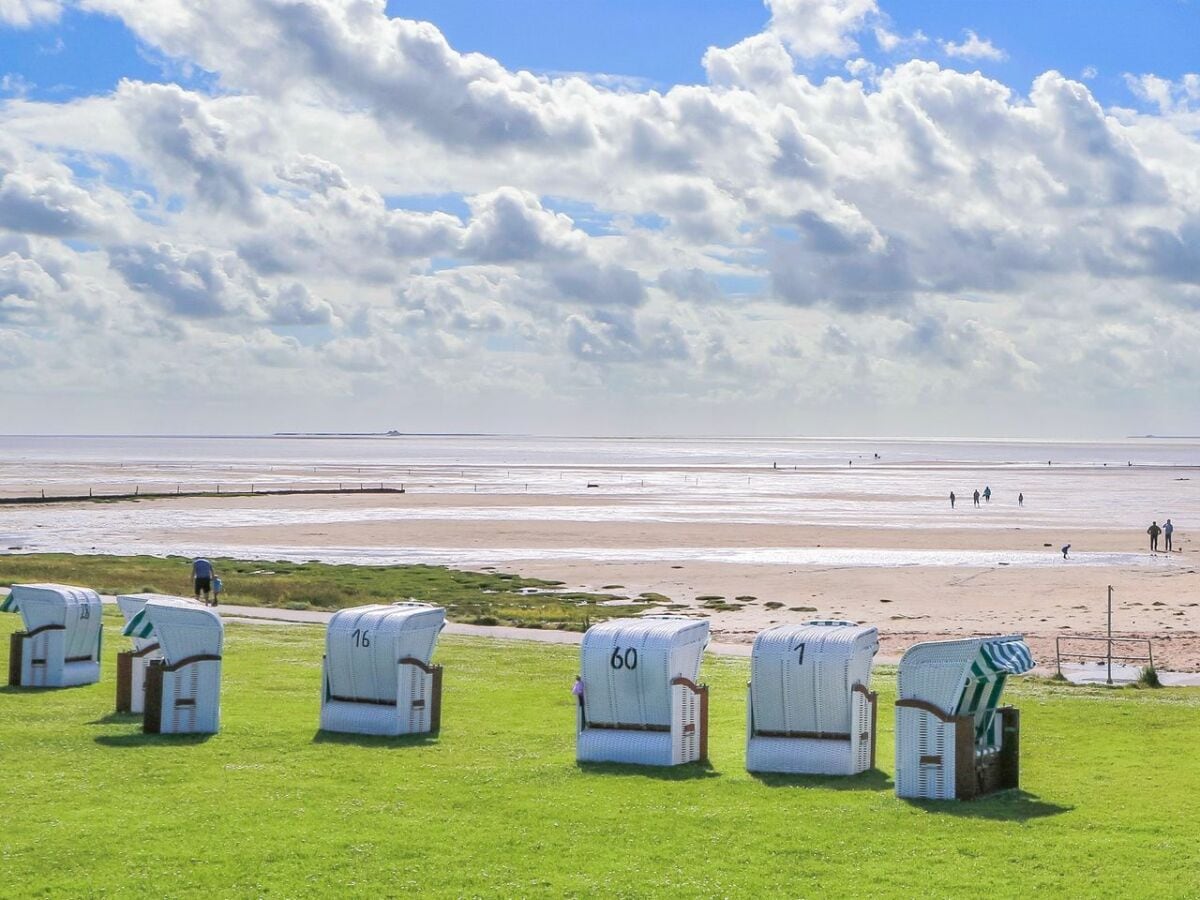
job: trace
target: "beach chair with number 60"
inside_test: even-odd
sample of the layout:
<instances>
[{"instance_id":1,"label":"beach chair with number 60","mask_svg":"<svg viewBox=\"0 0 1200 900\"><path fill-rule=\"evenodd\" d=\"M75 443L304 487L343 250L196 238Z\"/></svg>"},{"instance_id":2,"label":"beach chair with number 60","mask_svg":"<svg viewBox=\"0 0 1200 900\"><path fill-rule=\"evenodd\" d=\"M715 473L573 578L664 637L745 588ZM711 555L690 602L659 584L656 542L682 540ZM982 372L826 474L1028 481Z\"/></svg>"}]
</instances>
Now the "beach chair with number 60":
<instances>
[{"instance_id":1,"label":"beach chair with number 60","mask_svg":"<svg viewBox=\"0 0 1200 900\"><path fill-rule=\"evenodd\" d=\"M707 620L673 616L647 616L639 618L613 620L590 627L583 638L581 653L583 700L577 708L577 760L581 762L612 762L667 766L707 759L708 687L698 684L700 665L710 632Z\"/></svg>"}]
</instances>

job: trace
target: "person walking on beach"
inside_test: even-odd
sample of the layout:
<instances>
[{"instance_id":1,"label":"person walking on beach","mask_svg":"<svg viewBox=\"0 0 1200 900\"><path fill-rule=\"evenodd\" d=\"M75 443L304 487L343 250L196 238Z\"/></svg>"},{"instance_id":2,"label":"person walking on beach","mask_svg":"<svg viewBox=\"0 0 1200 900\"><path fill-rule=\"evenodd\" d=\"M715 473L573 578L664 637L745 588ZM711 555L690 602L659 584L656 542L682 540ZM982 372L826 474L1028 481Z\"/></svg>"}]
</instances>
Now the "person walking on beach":
<instances>
[{"instance_id":1,"label":"person walking on beach","mask_svg":"<svg viewBox=\"0 0 1200 900\"><path fill-rule=\"evenodd\" d=\"M952 490L949 495L949 499L952 509L955 507L956 497L955 493Z\"/></svg>"},{"instance_id":2,"label":"person walking on beach","mask_svg":"<svg viewBox=\"0 0 1200 900\"><path fill-rule=\"evenodd\" d=\"M1164 548L1167 553L1172 552L1172 538L1174 527L1169 517L1162 527L1162 532L1164 539Z\"/></svg>"},{"instance_id":3,"label":"person walking on beach","mask_svg":"<svg viewBox=\"0 0 1200 900\"><path fill-rule=\"evenodd\" d=\"M1023 500L1024 502L1023 492L1018 494L1018 501L1019 507L1023 507Z\"/></svg>"},{"instance_id":4,"label":"person walking on beach","mask_svg":"<svg viewBox=\"0 0 1200 900\"><path fill-rule=\"evenodd\" d=\"M973 498L974 506L979 508L980 504L980 493L978 489L974 490Z\"/></svg>"},{"instance_id":5,"label":"person walking on beach","mask_svg":"<svg viewBox=\"0 0 1200 900\"><path fill-rule=\"evenodd\" d=\"M1158 538L1162 529L1158 526L1155 520L1147 530L1147 533L1150 538L1150 548L1152 552L1157 552Z\"/></svg>"},{"instance_id":6,"label":"person walking on beach","mask_svg":"<svg viewBox=\"0 0 1200 900\"><path fill-rule=\"evenodd\" d=\"M1068 555L1071 545L1067 544L1062 547L1061 550L1064 559L1068 559Z\"/></svg>"},{"instance_id":7,"label":"person walking on beach","mask_svg":"<svg viewBox=\"0 0 1200 900\"><path fill-rule=\"evenodd\" d=\"M192 576L196 602L199 602L203 593L205 605L210 605L210 596L212 588L212 581L215 574L214 568L211 562L203 558L198 558L193 561L192 568Z\"/></svg>"},{"instance_id":8,"label":"person walking on beach","mask_svg":"<svg viewBox=\"0 0 1200 900\"><path fill-rule=\"evenodd\" d=\"M984 493L983 491L983 496L986 501L990 503L990 498L992 494L990 486L985 486Z\"/></svg>"}]
</instances>

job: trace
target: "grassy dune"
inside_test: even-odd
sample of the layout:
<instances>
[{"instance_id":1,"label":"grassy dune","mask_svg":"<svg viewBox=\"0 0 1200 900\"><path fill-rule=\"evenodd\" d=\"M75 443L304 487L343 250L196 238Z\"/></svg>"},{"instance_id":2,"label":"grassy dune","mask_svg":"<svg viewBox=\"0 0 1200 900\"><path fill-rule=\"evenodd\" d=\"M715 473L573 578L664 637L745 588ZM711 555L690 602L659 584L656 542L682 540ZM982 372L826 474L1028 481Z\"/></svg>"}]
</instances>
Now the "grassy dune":
<instances>
[{"instance_id":1,"label":"grassy dune","mask_svg":"<svg viewBox=\"0 0 1200 900\"><path fill-rule=\"evenodd\" d=\"M560 591L559 583L494 572L467 572L434 565L365 566L213 559L225 586L222 603L297 609L333 609L367 603L411 598L441 604L453 621L492 625L583 630L589 621L628 613L627 609L601 605L618 595ZM85 585L103 593L154 592L188 595L191 591L190 560L174 557L33 554L27 555L0 555L0 585L27 582L52 582Z\"/></svg>"},{"instance_id":2,"label":"grassy dune","mask_svg":"<svg viewBox=\"0 0 1200 900\"><path fill-rule=\"evenodd\" d=\"M117 617L109 614L103 680L99 685L58 691L0 690L0 883L6 896L395 896L414 891L440 896L753 896L1104 896L1185 897L1200 893L1200 772L1200 692L1083 689L1018 679L1008 694L1022 709L1025 791L969 804L910 803L895 798L891 781L893 672L876 672L881 698L879 771L850 779L752 777L742 769L746 659L708 657L703 678L712 685L711 765L662 770L574 764L571 680L578 666L576 649L443 637L437 655L447 670L443 730L437 738L393 740L317 734L322 629L235 624L228 627L221 734L207 739L142 736L137 718L112 716ZM20 618L0 615L0 649Z\"/></svg>"}]
</instances>

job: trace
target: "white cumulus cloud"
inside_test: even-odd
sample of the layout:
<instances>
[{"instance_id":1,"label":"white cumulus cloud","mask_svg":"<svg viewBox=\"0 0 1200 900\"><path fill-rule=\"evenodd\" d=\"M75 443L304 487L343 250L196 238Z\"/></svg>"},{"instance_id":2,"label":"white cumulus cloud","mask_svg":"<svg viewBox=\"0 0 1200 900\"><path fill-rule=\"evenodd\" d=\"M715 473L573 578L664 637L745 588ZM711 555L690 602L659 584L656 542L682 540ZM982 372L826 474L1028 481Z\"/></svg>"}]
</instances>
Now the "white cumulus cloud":
<instances>
[{"instance_id":1,"label":"white cumulus cloud","mask_svg":"<svg viewBox=\"0 0 1200 900\"><path fill-rule=\"evenodd\" d=\"M295 427L295 417L369 422L383 404L430 428L586 429L602 420L623 428L857 429L935 430L1002 430L1044 420L1047 429L1127 431L1148 410L1160 422L1195 420L1195 392L1155 390L1164 376L1181 385L1200 379L1200 176L1195 77L1130 76L1139 110L1104 108L1085 83L1051 70L1020 86L917 58L886 66L861 60L854 46L869 31L881 49L918 54L922 41L894 34L874 2L773 0L767 29L704 55L705 83L662 87L515 71L484 55L457 51L433 24L388 17L384 0L81 0L82 7L118 16L152 52L211 73L212 90L126 80L112 90L70 100L11 98L0 104L0 348L7 396L25 398L9 426L32 429L65 397L88 397L64 413L116 427L148 427L138 408L186 416L189 396L224 409L228 428ZM985 59L992 44L968 32L959 58Z\"/></svg>"},{"instance_id":2,"label":"white cumulus cloud","mask_svg":"<svg viewBox=\"0 0 1200 900\"><path fill-rule=\"evenodd\" d=\"M957 43L944 40L940 42L943 50L948 56L970 60L1002 61L1008 56L1003 50L995 46L990 40L980 37L975 31L967 29L963 40Z\"/></svg>"},{"instance_id":3,"label":"white cumulus cloud","mask_svg":"<svg viewBox=\"0 0 1200 900\"><path fill-rule=\"evenodd\" d=\"M0 0L0 24L6 24L20 28L57 21L62 13L62 3L58 0Z\"/></svg>"},{"instance_id":4,"label":"white cumulus cloud","mask_svg":"<svg viewBox=\"0 0 1200 900\"><path fill-rule=\"evenodd\" d=\"M810 59L825 57L844 58L854 53L859 48L853 36L866 25L870 17L878 15L876 0L765 0L771 12L770 27L799 58Z\"/></svg>"}]
</instances>

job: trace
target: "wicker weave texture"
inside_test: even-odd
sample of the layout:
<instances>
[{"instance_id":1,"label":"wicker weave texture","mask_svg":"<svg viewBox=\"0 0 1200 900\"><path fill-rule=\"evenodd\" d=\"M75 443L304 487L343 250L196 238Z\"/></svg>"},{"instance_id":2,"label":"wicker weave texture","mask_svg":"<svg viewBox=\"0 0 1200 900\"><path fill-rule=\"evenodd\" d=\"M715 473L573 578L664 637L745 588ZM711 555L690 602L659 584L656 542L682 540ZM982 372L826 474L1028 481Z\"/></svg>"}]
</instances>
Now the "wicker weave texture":
<instances>
[{"instance_id":1,"label":"wicker weave texture","mask_svg":"<svg viewBox=\"0 0 1200 900\"><path fill-rule=\"evenodd\" d=\"M327 627L320 726L326 731L391 736L430 732L433 727L433 712L441 697L435 697L435 677L431 663L437 640L445 622L445 609L433 605L407 602L364 606L342 610L335 614Z\"/></svg>"},{"instance_id":2,"label":"wicker weave texture","mask_svg":"<svg viewBox=\"0 0 1200 900\"><path fill-rule=\"evenodd\" d=\"M165 733L217 733L220 728L220 694L221 660L205 660L185 665L178 670L163 673L163 701L160 732Z\"/></svg>"},{"instance_id":3,"label":"wicker weave texture","mask_svg":"<svg viewBox=\"0 0 1200 900\"><path fill-rule=\"evenodd\" d=\"M842 622L825 622L778 626L759 633L752 648L747 723L747 767L750 771L850 775L870 768L873 733L872 706L864 692L869 690L872 660L879 647L877 628Z\"/></svg>"},{"instance_id":4,"label":"wicker weave texture","mask_svg":"<svg viewBox=\"0 0 1200 900\"><path fill-rule=\"evenodd\" d=\"M216 733L220 726L220 695L224 633L223 623L215 611L188 599L160 595L147 599L141 613L150 623L168 670L163 673L160 733Z\"/></svg>"},{"instance_id":5,"label":"wicker weave texture","mask_svg":"<svg viewBox=\"0 0 1200 900\"><path fill-rule=\"evenodd\" d=\"M898 673L898 694L900 701L919 701L940 710L942 717L926 709L899 705L896 709L896 792L901 798L952 799L956 797L956 774L957 756L955 723L944 719L956 715L966 686L972 678L971 670L985 644L1021 642L1019 635L921 643L909 648L901 660ZM973 738L975 759L994 755L1002 744L1003 737L998 723L987 718L988 726L983 734ZM986 708L976 712L973 722L990 713ZM1000 682L992 701L998 698Z\"/></svg>"},{"instance_id":6,"label":"wicker weave texture","mask_svg":"<svg viewBox=\"0 0 1200 900\"><path fill-rule=\"evenodd\" d=\"M91 589L57 584L13 585L8 606L20 612L26 632L35 632L23 641L21 685L33 687L58 687L82 685L98 682L100 677L99 656L102 625L102 607L98 594Z\"/></svg>"},{"instance_id":7,"label":"wicker weave texture","mask_svg":"<svg viewBox=\"0 0 1200 900\"><path fill-rule=\"evenodd\" d=\"M651 616L634 619L613 620L589 628L580 647L585 711L580 714L577 732L577 760L587 762L614 762L651 765L677 765L701 759L705 742L704 696L694 690L709 632L708 621L671 616Z\"/></svg>"}]
</instances>

